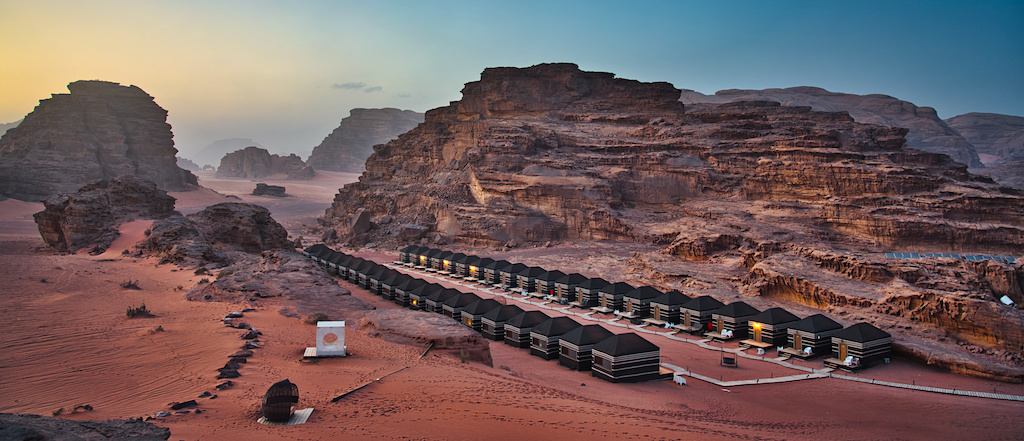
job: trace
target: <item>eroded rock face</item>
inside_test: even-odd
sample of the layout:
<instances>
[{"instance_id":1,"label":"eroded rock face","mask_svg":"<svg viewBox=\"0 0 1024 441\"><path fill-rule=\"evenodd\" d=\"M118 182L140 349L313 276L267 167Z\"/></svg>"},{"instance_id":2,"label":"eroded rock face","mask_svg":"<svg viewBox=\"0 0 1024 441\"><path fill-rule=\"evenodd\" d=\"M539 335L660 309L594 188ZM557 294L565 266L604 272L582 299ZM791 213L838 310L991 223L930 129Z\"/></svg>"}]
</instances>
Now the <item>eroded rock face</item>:
<instances>
[{"instance_id":1,"label":"eroded rock face","mask_svg":"<svg viewBox=\"0 0 1024 441\"><path fill-rule=\"evenodd\" d=\"M0 193L16 199L31 201L43 200L61 193L73 192L87 183L130 174L155 183L159 188L169 191L184 191L197 184L197 178L192 173L177 167L170 124L166 123L167 112L155 103L153 98L137 87L102 81L78 81L67 85L71 94L55 94L49 99L45 99L16 127L10 130L0 138Z\"/></svg>"},{"instance_id":2,"label":"eroded rock face","mask_svg":"<svg viewBox=\"0 0 1024 441\"><path fill-rule=\"evenodd\" d=\"M981 268L958 261L935 263L885 259L885 251L956 252L1019 256L1024 246L1024 195L967 172L967 167L944 155L907 148L904 128L857 123L847 112L823 112L766 101L740 101L682 106L672 85L616 79L610 74L581 71L570 64L484 70L480 81L465 85L462 100L428 112L424 123L398 139L376 148L358 182L343 187L321 221L325 239L360 245L368 243L402 246L396 237L493 250L511 243L527 248L547 243L619 243L629 264L625 279L698 295L711 294L723 300L745 299L764 307L789 306L839 315L840 321L865 320L890 331L905 348L939 345L952 361L968 347L973 371L1001 372L993 376L1024 379L1024 338L1016 331L985 332L985 328L1022 329L1022 311L997 303L997 292L1010 293L1018 270ZM634 244L648 244L659 251L626 252Z\"/></svg>"},{"instance_id":3,"label":"eroded rock face","mask_svg":"<svg viewBox=\"0 0 1024 441\"><path fill-rule=\"evenodd\" d=\"M141 441L167 440L170 436L170 430L139 419L96 421L78 421L37 415L0 413L0 439L11 440L56 441L89 441L99 439L111 439Z\"/></svg>"},{"instance_id":4,"label":"eroded rock face","mask_svg":"<svg viewBox=\"0 0 1024 441\"><path fill-rule=\"evenodd\" d=\"M313 150L307 161L308 165L319 170L347 172L363 172L365 161L373 151L373 146L391 141L424 121L423 113L392 108L368 109L357 108L350 111L350 116L343 118L339 126L318 145Z\"/></svg>"},{"instance_id":5,"label":"eroded rock face","mask_svg":"<svg viewBox=\"0 0 1024 441\"><path fill-rule=\"evenodd\" d=\"M293 244L287 238L287 231L271 217L269 210L257 205L242 203L219 203L186 217L176 213L153 224L151 234L138 246L141 250L160 255L163 263L175 263L187 266L200 266L209 263L224 265L234 261L230 252L260 253L266 250L291 248Z\"/></svg>"},{"instance_id":6,"label":"eroded rock face","mask_svg":"<svg viewBox=\"0 0 1024 441\"><path fill-rule=\"evenodd\" d=\"M433 342L432 350L438 350L460 356L492 366L492 361L488 342L480 334L448 317L432 313L421 311L386 309L379 309L366 313L360 322L360 326L369 335L401 343L413 343L425 346Z\"/></svg>"},{"instance_id":7,"label":"eroded rock face","mask_svg":"<svg viewBox=\"0 0 1024 441\"><path fill-rule=\"evenodd\" d=\"M266 150L255 146L251 146L226 154L221 160L215 176L222 178L242 178L257 179L284 172L290 179L309 180L315 176L315 171L309 167L296 155L292 154L285 157L270 153Z\"/></svg>"},{"instance_id":8,"label":"eroded rock face","mask_svg":"<svg viewBox=\"0 0 1024 441\"><path fill-rule=\"evenodd\" d=\"M74 193L63 194L44 201L44 210L34 215L41 236L47 245L61 252L73 252L92 246L95 253L100 253L107 249L118 235L117 228L121 223L136 219L163 219L174 213L175 199L151 182L130 175L90 183Z\"/></svg>"},{"instance_id":9,"label":"eroded rock face","mask_svg":"<svg viewBox=\"0 0 1024 441\"><path fill-rule=\"evenodd\" d=\"M970 113L945 120L949 125L961 133L963 137L976 146L985 168L972 169L972 171L993 178L999 183L1019 189L1024 189L1024 117L985 113Z\"/></svg>"},{"instance_id":10,"label":"eroded rock face","mask_svg":"<svg viewBox=\"0 0 1024 441\"><path fill-rule=\"evenodd\" d=\"M775 101L787 106L807 106L816 111L837 112L847 112L858 122L893 127L901 127L909 129L906 135L907 147L948 155L956 161L972 167L982 166L975 146L939 117L934 109L929 107L919 107L909 102L881 94L859 95L831 92L821 88L804 86L781 89L747 90L732 89L719 91L710 96L690 90L683 90L680 100L685 103L723 103L735 101Z\"/></svg>"}]
</instances>

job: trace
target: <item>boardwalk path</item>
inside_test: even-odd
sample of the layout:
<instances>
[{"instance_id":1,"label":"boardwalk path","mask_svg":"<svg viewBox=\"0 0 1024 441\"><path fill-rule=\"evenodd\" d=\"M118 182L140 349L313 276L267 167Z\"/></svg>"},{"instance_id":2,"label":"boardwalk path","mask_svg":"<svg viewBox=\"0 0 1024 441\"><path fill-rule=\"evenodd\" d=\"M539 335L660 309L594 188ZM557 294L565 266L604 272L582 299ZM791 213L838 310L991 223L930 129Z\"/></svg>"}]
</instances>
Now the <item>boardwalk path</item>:
<instances>
[{"instance_id":1,"label":"boardwalk path","mask_svg":"<svg viewBox=\"0 0 1024 441\"><path fill-rule=\"evenodd\" d=\"M654 331L642 325L633 325L613 320L593 317L593 311L579 311L567 306L544 301L540 302L532 301L527 297L489 288L473 283L467 283L461 280L442 276L437 273L417 270L398 263L384 264L391 268L450 283L519 302L562 313L567 316L577 316L593 321L601 322L611 326L626 328L632 331L651 334L678 341L693 344L709 350L729 352L744 358L773 363L792 369L807 372L807 374L745 380L723 381L695 373L667 363L660 363L664 367L672 370L677 374L701 380L723 387L789 382L825 378L832 378L891 387L954 395L1015 401L1024 401L1024 396L931 387L869 379L833 373L831 368L820 369L816 370L808 367L795 365L782 358L770 358L749 354L740 349L728 349L710 345L707 339L692 339Z\"/></svg>"}]
</instances>

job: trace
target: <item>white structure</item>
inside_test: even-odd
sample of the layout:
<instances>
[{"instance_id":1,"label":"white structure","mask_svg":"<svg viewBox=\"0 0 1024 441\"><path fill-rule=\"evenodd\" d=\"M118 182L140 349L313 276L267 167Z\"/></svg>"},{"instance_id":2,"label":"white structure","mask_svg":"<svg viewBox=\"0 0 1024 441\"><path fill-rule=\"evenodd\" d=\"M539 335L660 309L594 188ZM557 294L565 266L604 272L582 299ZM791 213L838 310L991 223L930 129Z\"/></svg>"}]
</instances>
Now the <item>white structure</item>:
<instances>
[{"instance_id":1,"label":"white structure","mask_svg":"<svg viewBox=\"0 0 1024 441\"><path fill-rule=\"evenodd\" d=\"M346 356L345 337L345 321L321 321L317 323L316 342L316 347L308 347L305 352L304 357L325 357Z\"/></svg>"}]
</instances>

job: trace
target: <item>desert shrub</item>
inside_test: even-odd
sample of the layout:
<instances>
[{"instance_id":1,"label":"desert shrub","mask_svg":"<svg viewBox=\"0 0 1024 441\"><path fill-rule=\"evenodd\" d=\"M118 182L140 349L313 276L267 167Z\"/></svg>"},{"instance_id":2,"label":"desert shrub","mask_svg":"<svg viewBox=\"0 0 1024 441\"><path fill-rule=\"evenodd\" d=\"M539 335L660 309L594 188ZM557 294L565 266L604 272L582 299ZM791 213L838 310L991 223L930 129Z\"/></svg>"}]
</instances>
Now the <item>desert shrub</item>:
<instances>
[{"instance_id":1,"label":"desert shrub","mask_svg":"<svg viewBox=\"0 0 1024 441\"><path fill-rule=\"evenodd\" d=\"M207 278L203 278L198 281L198 284L205 284L210 282L211 281Z\"/></svg>"},{"instance_id":2,"label":"desert shrub","mask_svg":"<svg viewBox=\"0 0 1024 441\"><path fill-rule=\"evenodd\" d=\"M150 228L146 228L148 229L144 230L144 235L148 237L149 236L152 234L152 230Z\"/></svg>"},{"instance_id":3,"label":"desert shrub","mask_svg":"<svg viewBox=\"0 0 1024 441\"><path fill-rule=\"evenodd\" d=\"M55 417L60 415L63 414L64 410L63 408L59 408L53 411L52 411L51 415Z\"/></svg>"},{"instance_id":4,"label":"desert shrub","mask_svg":"<svg viewBox=\"0 0 1024 441\"><path fill-rule=\"evenodd\" d=\"M122 288L129 289L141 290L141 288L138 283L138 280L134 280L128 279L128 280L121 282L120 285Z\"/></svg>"},{"instance_id":5,"label":"desert shrub","mask_svg":"<svg viewBox=\"0 0 1024 441\"><path fill-rule=\"evenodd\" d=\"M42 283L48 283L48 280L45 278L41 278L40 281Z\"/></svg>"},{"instance_id":6,"label":"desert shrub","mask_svg":"<svg viewBox=\"0 0 1024 441\"><path fill-rule=\"evenodd\" d=\"M304 323L314 325L320 321L328 321L328 316L323 313L315 313L308 316L304 319Z\"/></svg>"},{"instance_id":7,"label":"desert shrub","mask_svg":"<svg viewBox=\"0 0 1024 441\"><path fill-rule=\"evenodd\" d=\"M468 363L469 358L469 354L464 350L461 350L459 356L460 361L463 363Z\"/></svg>"},{"instance_id":8,"label":"desert shrub","mask_svg":"<svg viewBox=\"0 0 1024 441\"><path fill-rule=\"evenodd\" d=\"M177 285L174 289L174 291L182 291L184 287L181 285Z\"/></svg>"},{"instance_id":9,"label":"desert shrub","mask_svg":"<svg viewBox=\"0 0 1024 441\"><path fill-rule=\"evenodd\" d=\"M199 267L201 268L197 268L194 273L196 275L202 275L210 273L206 267Z\"/></svg>"},{"instance_id":10,"label":"desert shrub","mask_svg":"<svg viewBox=\"0 0 1024 441\"><path fill-rule=\"evenodd\" d=\"M130 251L127 249L126 249L121 252L122 256L126 256L130 255Z\"/></svg>"},{"instance_id":11,"label":"desert shrub","mask_svg":"<svg viewBox=\"0 0 1024 441\"><path fill-rule=\"evenodd\" d=\"M92 411L94 407L88 404L79 404L74 407L72 411L74 413L76 413L81 410L82 411Z\"/></svg>"},{"instance_id":12,"label":"desert shrub","mask_svg":"<svg viewBox=\"0 0 1024 441\"><path fill-rule=\"evenodd\" d=\"M220 280L222 278L230 275L234 273L234 271L226 270L225 271L221 271L217 274L216 279L216 280Z\"/></svg>"},{"instance_id":13,"label":"desert shrub","mask_svg":"<svg viewBox=\"0 0 1024 441\"><path fill-rule=\"evenodd\" d=\"M126 315L128 318L132 318L140 316L147 316L152 314L147 308L144 303L137 307L133 306L127 308Z\"/></svg>"},{"instance_id":14,"label":"desert shrub","mask_svg":"<svg viewBox=\"0 0 1024 441\"><path fill-rule=\"evenodd\" d=\"M161 332L165 332L161 324L160 326L158 326L149 330L149 334L153 334Z\"/></svg>"}]
</instances>

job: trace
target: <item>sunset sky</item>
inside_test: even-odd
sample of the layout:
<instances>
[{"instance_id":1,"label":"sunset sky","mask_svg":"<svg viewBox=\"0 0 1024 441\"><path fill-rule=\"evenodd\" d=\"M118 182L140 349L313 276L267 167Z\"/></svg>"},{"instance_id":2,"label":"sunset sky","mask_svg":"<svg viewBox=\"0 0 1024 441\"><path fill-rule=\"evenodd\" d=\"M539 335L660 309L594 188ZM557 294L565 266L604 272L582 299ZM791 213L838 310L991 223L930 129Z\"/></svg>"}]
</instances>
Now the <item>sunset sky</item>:
<instances>
[{"instance_id":1,"label":"sunset sky","mask_svg":"<svg viewBox=\"0 0 1024 441\"><path fill-rule=\"evenodd\" d=\"M178 149L186 154L220 138L251 138L274 151L307 154L355 107L393 107L423 111L458 100L464 83L477 80L484 67L525 66L547 62L573 62L585 70L613 72L621 78L665 82L706 93L732 88L754 89L808 85L845 93L882 93L937 109L943 119L970 111L1024 115L1024 2L725 1L517 1L513 2L437 1L28 1L0 1L0 123L19 120L51 93L66 93L69 81L98 79L140 86L168 111Z\"/></svg>"}]
</instances>

